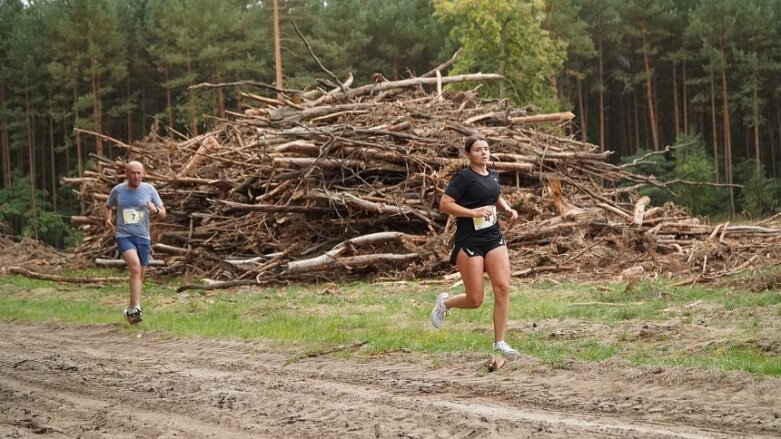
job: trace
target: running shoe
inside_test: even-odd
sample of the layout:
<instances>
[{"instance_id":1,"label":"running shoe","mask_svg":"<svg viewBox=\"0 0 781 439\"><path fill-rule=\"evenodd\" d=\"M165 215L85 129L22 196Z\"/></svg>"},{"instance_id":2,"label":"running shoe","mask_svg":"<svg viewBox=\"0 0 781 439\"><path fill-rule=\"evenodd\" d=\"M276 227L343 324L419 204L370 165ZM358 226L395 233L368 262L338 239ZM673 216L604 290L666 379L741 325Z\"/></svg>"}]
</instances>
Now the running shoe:
<instances>
[{"instance_id":1,"label":"running shoe","mask_svg":"<svg viewBox=\"0 0 781 439\"><path fill-rule=\"evenodd\" d=\"M140 306L137 306L132 309L125 309L124 315L127 321L132 325L139 323L143 320L142 316L142 312Z\"/></svg>"},{"instance_id":2,"label":"running shoe","mask_svg":"<svg viewBox=\"0 0 781 439\"><path fill-rule=\"evenodd\" d=\"M519 355L519 351L513 348L503 340L493 343L493 349L502 353L506 357L515 357Z\"/></svg>"},{"instance_id":3,"label":"running shoe","mask_svg":"<svg viewBox=\"0 0 781 439\"><path fill-rule=\"evenodd\" d=\"M440 328L444 320L447 313L447 309L444 303L445 300L449 297L448 293L444 292L438 295L436 302L431 314L431 322L434 328Z\"/></svg>"}]
</instances>

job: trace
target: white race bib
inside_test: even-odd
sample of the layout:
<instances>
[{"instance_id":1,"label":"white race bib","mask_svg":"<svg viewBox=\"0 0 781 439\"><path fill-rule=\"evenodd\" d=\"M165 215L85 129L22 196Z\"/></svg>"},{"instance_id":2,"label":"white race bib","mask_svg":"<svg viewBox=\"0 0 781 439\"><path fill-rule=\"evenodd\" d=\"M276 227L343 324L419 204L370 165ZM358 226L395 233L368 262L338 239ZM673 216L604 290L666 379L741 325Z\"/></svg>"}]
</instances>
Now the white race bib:
<instances>
[{"instance_id":1,"label":"white race bib","mask_svg":"<svg viewBox=\"0 0 781 439\"><path fill-rule=\"evenodd\" d=\"M123 220L125 224L138 224L142 222L144 217L144 213L141 209L133 208L125 208L122 212L123 216Z\"/></svg>"},{"instance_id":2,"label":"white race bib","mask_svg":"<svg viewBox=\"0 0 781 439\"><path fill-rule=\"evenodd\" d=\"M473 218L473 222L475 230L481 230L492 226L497 223L497 218L496 207L493 205L489 206L484 206L492 208L492 213L489 217L485 217Z\"/></svg>"}]
</instances>

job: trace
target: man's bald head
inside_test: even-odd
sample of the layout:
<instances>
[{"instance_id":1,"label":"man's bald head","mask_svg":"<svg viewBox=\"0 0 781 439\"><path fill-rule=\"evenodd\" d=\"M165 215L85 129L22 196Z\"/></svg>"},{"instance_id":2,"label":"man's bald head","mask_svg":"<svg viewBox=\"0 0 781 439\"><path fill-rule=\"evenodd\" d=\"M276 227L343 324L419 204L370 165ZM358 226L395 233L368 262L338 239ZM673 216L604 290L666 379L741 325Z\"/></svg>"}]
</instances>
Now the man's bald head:
<instances>
[{"instance_id":1,"label":"man's bald head","mask_svg":"<svg viewBox=\"0 0 781 439\"><path fill-rule=\"evenodd\" d=\"M131 170L139 170L143 173L144 168L142 163L134 160L127 163L126 168L127 171Z\"/></svg>"},{"instance_id":2,"label":"man's bald head","mask_svg":"<svg viewBox=\"0 0 781 439\"><path fill-rule=\"evenodd\" d=\"M135 188L139 186L143 178L144 170L142 163L138 161L129 161L126 166L126 176L128 180L128 184L131 188Z\"/></svg>"}]
</instances>

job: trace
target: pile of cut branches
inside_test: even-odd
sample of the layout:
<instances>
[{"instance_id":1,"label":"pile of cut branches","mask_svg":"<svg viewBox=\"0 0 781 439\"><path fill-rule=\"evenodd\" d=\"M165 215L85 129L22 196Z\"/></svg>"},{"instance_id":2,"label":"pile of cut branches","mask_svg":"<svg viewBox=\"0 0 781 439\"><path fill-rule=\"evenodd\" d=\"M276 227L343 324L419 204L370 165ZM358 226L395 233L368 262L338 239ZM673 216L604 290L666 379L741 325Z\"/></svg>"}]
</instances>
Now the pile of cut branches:
<instances>
[{"instance_id":1,"label":"pile of cut branches","mask_svg":"<svg viewBox=\"0 0 781 439\"><path fill-rule=\"evenodd\" d=\"M696 282L723 276L778 257L778 228L703 224L672 203L654 208L636 191L645 185L666 186L660 181L630 172L631 166L608 163L609 152L564 135L572 113L536 114L503 101L486 103L471 91L441 91L444 83L498 80L499 76L482 74L442 77L430 74L401 81L382 81L351 89L349 81L329 90L302 91L278 90L275 98L244 92L246 110L217 121L211 131L178 141L153 131L146 139L131 146L103 136L126 150L125 158L111 161L97 156L96 166L80 178L65 179L90 206L84 217L74 217L86 236L78 253L105 265L119 263L111 231L100 225L101 209L112 186L124 180L125 160L138 160L145 164L146 180L156 186L168 209L168 218L152 227L157 274L183 274L213 281L217 287L320 279L433 277L455 272L447 262L455 223L436 208L449 178L466 164L462 150L464 137L477 133L488 138L504 196L522 215L515 224L501 223L510 251L514 276L565 272L567 276L644 275L670 274Z\"/></svg>"}]
</instances>

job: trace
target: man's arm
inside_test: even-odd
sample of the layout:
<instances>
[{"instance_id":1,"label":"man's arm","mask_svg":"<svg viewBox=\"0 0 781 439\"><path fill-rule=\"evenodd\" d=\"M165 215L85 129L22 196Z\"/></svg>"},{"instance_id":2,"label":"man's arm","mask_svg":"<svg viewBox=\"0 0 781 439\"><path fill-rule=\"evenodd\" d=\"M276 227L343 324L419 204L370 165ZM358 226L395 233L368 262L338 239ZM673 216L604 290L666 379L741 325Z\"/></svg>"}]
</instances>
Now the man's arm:
<instances>
[{"instance_id":1,"label":"man's arm","mask_svg":"<svg viewBox=\"0 0 781 439\"><path fill-rule=\"evenodd\" d=\"M154 215L159 219L161 220L165 218L167 213L167 212L164 205L158 206L153 203L155 202L149 201L147 204L150 213Z\"/></svg>"},{"instance_id":2,"label":"man's arm","mask_svg":"<svg viewBox=\"0 0 781 439\"><path fill-rule=\"evenodd\" d=\"M104 224L106 227L113 228L112 217L113 219L113 209L107 205L103 205L103 216Z\"/></svg>"},{"instance_id":3,"label":"man's arm","mask_svg":"<svg viewBox=\"0 0 781 439\"><path fill-rule=\"evenodd\" d=\"M158 207L158 210L155 215L160 220L164 219L166 217L167 213L167 211L164 205L160 205L162 206Z\"/></svg>"}]
</instances>

